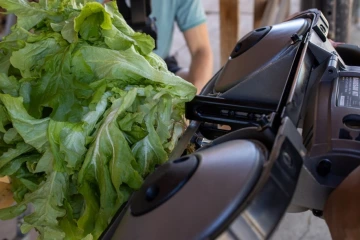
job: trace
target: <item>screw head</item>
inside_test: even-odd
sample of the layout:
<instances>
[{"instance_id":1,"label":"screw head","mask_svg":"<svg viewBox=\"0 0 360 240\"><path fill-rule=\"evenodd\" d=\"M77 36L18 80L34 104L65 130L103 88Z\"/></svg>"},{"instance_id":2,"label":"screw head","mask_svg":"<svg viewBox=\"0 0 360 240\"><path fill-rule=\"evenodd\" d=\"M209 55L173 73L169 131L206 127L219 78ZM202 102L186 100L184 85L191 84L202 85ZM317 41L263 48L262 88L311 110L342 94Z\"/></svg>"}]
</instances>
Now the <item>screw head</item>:
<instances>
[{"instance_id":1,"label":"screw head","mask_svg":"<svg viewBox=\"0 0 360 240\"><path fill-rule=\"evenodd\" d=\"M149 187L148 188L146 191L146 200L150 202L152 201L158 196L159 192L159 187L157 185L153 185Z\"/></svg>"},{"instance_id":2,"label":"screw head","mask_svg":"<svg viewBox=\"0 0 360 240\"><path fill-rule=\"evenodd\" d=\"M319 210L317 210L313 209L312 211L314 216L318 217L322 217L323 215L323 211Z\"/></svg>"},{"instance_id":3,"label":"screw head","mask_svg":"<svg viewBox=\"0 0 360 240\"><path fill-rule=\"evenodd\" d=\"M320 176L324 177L330 173L332 165L331 161L327 159L324 159L320 161L317 166L316 170L317 172Z\"/></svg>"}]
</instances>

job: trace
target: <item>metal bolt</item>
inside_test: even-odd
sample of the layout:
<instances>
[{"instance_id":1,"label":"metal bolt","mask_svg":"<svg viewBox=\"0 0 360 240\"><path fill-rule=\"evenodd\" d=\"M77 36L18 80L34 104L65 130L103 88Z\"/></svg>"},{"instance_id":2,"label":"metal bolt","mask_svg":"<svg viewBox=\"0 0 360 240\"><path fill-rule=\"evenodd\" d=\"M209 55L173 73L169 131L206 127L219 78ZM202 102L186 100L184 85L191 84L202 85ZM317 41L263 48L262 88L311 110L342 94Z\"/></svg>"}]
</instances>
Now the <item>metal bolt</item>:
<instances>
[{"instance_id":1,"label":"metal bolt","mask_svg":"<svg viewBox=\"0 0 360 240\"><path fill-rule=\"evenodd\" d=\"M332 165L331 161L327 159L324 159L320 161L317 166L316 170L317 172L320 176L324 177L330 173Z\"/></svg>"},{"instance_id":2,"label":"metal bolt","mask_svg":"<svg viewBox=\"0 0 360 240\"><path fill-rule=\"evenodd\" d=\"M150 202L151 201L152 201L156 198L159 193L159 187L157 185L153 185L149 187L146 191L146 200Z\"/></svg>"},{"instance_id":3,"label":"metal bolt","mask_svg":"<svg viewBox=\"0 0 360 240\"><path fill-rule=\"evenodd\" d=\"M317 210L313 209L312 211L314 216L318 217L322 217L323 215L323 211L319 210Z\"/></svg>"}]
</instances>

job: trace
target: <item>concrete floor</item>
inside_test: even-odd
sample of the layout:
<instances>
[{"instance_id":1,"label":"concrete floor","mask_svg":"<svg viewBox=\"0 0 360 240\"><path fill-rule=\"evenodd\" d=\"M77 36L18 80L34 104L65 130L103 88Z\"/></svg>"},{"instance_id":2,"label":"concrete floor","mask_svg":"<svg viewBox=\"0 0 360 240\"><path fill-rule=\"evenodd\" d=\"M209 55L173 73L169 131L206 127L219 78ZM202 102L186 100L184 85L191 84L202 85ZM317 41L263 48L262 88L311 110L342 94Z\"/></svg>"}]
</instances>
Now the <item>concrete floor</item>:
<instances>
[{"instance_id":1,"label":"concrete floor","mask_svg":"<svg viewBox=\"0 0 360 240\"><path fill-rule=\"evenodd\" d=\"M309 212L304 212L306 213L286 214L284 217L276 232L272 238L274 240L327 240L331 239L328 229L324 221L315 217ZM208 19L208 27L210 35L210 40L214 55L214 73L220 68L220 57L219 21L219 7L218 0L202 0L206 10ZM175 29L173 47L170 51L178 58L180 66L188 67L190 62L190 55L183 37L179 30ZM243 36L253 29L252 23L253 17L253 0L241 0L240 4L241 8L240 10L242 14L240 30L241 36ZM9 240L14 238L15 228L16 223L13 221L0 222L0 240ZM358 29L354 27L351 43L358 44L360 39L360 33ZM298 0L292 0L291 12L296 12L298 9ZM221 240L229 239L228 237L224 236Z\"/></svg>"}]
</instances>

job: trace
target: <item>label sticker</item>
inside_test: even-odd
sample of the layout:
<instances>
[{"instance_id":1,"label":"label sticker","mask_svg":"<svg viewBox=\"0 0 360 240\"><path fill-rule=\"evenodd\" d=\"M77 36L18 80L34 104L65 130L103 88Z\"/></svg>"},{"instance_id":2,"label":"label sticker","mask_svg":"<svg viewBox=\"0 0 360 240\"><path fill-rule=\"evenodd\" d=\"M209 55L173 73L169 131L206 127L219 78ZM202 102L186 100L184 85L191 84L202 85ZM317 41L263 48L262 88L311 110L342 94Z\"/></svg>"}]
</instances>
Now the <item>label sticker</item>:
<instances>
[{"instance_id":1,"label":"label sticker","mask_svg":"<svg viewBox=\"0 0 360 240\"><path fill-rule=\"evenodd\" d=\"M359 85L360 78L356 77L343 77L339 79L338 90L337 102L337 106L342 107L360 108L360 99L359 94L360 90Z\"/></svg>"}]
</instances>

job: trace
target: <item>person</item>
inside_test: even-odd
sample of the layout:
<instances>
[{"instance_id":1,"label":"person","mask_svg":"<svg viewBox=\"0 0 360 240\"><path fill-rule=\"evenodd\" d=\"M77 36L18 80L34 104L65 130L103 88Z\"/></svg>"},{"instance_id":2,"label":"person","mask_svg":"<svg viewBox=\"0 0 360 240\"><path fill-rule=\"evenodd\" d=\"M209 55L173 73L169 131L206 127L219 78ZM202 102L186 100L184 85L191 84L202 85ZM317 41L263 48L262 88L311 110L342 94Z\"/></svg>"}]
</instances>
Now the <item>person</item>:
<instances>
[{"instance_id":1,"label":"person","mask_svg":"<svg viewBox=\"0 0 360 240\"><path fill-rule=\"evenodd\" d=\"M155 17L158 34L157 41L157 47L154 51L155 53L165 60L169 70L175 74L192 83L197 89L198 95L202 89L211 78L213 73L213 55L210 44L209 35L207 27L205 11L200 0L151 0L151 6L152 10L151 17ZM191 55L191 62L189 68L183 68L179 66L175 57L170 55L170 51L173 41L174 23L177 24L185 39L186 43ZM112 0L105 0L104 3L111 1Z\"/></svg>"},{"instance_id":2,"label":"person","mask_svg":"<svg viewBox=\"0 0 360 240\"><path fill-rule=\"evenodd\" d=\"M331 235L333 240L356 240L360 239L360 206L359 202L360 196L360 165L346 177L342 182L330 195L325 205L324 212L324 218L328 226Z\"/></svg>"}]
</instances>

